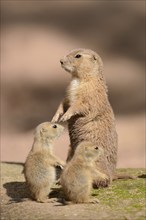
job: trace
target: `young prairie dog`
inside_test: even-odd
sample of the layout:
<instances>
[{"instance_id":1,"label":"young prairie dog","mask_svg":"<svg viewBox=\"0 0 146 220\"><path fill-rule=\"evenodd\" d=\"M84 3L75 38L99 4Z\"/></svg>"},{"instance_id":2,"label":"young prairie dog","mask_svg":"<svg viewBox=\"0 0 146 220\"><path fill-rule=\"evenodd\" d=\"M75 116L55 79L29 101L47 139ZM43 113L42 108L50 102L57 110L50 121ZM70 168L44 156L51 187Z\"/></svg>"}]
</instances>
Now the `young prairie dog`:
<instances>
[{"instance_id":1,"label":"young prairie dog","mask_svg":"<svg viewBox=\"0 0 146 220\"><path fill-rule=\"evenodd\" d=\"M96 163L95 170L97 170L108 177L108 181L99 181L99 176L95 177L94 182L93 181L95 187L103 186L103 187L108 185L112 179L115 171L117 160L117 134L115 126L115 120L112 108L108 100L106 83L104 78L103 69L103 64L101 59L99 55L92 50L84 49L77 49L72 51L62 59L60 61L61 65L65 70L71 74L72 78L67 90L66 95L63 101L60 105L57 111L52 120L54 122L60 121L61 122L68 121L68 126L71 145L71 149L69 152L68 159L67 161L71 159L74 154L76 148L78 144L82 142L83 140L91 142L98 146L101 146L104 150L104 155Z\"/></svg>"},{"instance_id":2,"label":"young prairie dog","mask_svg":"<svg viewBox=\"0 0 146 220\"><path fill-rule=\"evenodd\" d=\"M60 180L65 196L65 199L70 201L74 203L93 203L100 202L96 199L92 199L90 198L91 188L92 190L93 173L95 170L94 165L95 167L95 161L99 159L103 152L102 149L97 147L97 145L85 141L80 143L77 147L74 155L72 159L68 162L63 171L61 175ZM97 175L99 175L100 177L100 172L99 174L97 170ZM106 175L103 176L106 178Z\"/></svg>"},{"instance_id":3,"label":"young prairie dog","mask_svg":"<svg viewBox=\"0 0 146 220\"><path fill-rule=\"evenodd\" d=\"M32 198L38 202L46 202L52 185L55 181L56 180L56 176L55 167L58 166L64 166L65 162L58 158L53 154L53 148L54 140L59 137L62 133L64 129L61 125L48 122L44 122L37 126L35 132L34 136L34 140L31 151L30 151L25 163L24 168L24 173L26 181L29 187L31 192Z\"/></svg>"}]
</instances>

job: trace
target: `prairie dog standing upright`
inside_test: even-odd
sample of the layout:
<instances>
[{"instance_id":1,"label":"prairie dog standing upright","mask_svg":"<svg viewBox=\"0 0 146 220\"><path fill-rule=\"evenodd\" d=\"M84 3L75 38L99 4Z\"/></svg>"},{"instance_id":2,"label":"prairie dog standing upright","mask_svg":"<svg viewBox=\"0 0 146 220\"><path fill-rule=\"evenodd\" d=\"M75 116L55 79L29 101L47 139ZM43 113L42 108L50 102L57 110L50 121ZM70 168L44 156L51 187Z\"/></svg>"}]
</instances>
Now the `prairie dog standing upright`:
<instances>
[{"instance_id":1,"label":"prairie dog standing upright","mask_svg":"<svg viewBox=\"0 0 146 220\"><path fill-rule=\"evenodd\" d=\"M72 159L68 162L63 171L61 175L60 180L65 196L65 199L68 200L72 201L74 203L81 203L98 202L98 200L96 199L91 199L89 196L91 192L92 186L93 176L93 172L95 172L95 161L99 159L99 158L102 154L102 149L98 148L95 144L88 142L82 141L77 147L74 155ZM101 176L101 174L97 172L96 176L97 175ZM103 175L103 178L106 178L106 175Z\"/></svg>"},{"instance_id":2,"label":"prairie dog standing upright","mask_svg":"<svg viewBox=\"0 0 146 220\"><path fill-rule=\"evenodd\" d=\"M61 160L55 156L54 156L52 147L53 149L54 140L58 137L60 136L64 129L61 125L48 122L45 122L37 126L36 131L35 129L34 142L31 151L30 151L25 163L24 169L24 173L26 181L30 189L32 196L32 198L39 202L45 202L50 191L51 185L55 182L56 178L55 166L63 166L65 165L64 161Z\"/></svg>"},{"instance_id":3,"label":"prairie dog standing upright","mask_svg":"<svg viewBox=\"0 0 146 220\"><path fill-rule=\"evenodd\" d=\"M106 174L110 182L114 174L116 166L117 160L117 134L115 126L115 120L112 108L108 100L106 83L104 78L103 71L103 64L101 58L94 51L86 49L77 49L72 51L66 56L60 60L62 67L71 74L72 78L66 93L65 99L63 101L60 105L57 111L52 120L53 122L62 121L68 121L68 125L70 138L71 146L70 154L68 156L68 160L72 157L78 144L84 140L88 141L100 146L104 149L104 154L99 161L96 162L96 170L100 171L101 173ZM94 186L106 186L108 185L107 181L99 181L97 176L94 181Z\"/></svg>"}]
</instances>

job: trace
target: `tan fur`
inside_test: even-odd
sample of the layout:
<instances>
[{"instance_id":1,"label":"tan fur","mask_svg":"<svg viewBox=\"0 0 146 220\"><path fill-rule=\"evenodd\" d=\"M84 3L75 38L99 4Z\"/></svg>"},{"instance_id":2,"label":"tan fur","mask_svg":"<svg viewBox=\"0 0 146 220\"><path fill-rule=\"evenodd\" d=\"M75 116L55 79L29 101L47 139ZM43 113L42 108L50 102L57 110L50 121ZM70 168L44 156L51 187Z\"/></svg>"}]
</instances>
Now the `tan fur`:
<instances>
[{"instance_id":1,"label":"tan fur","mask_svg":"<svg viewBox=\"0 0 146 220\"><path fill-rule=\"evenodd\" d=\"M71 144L71 150L68 159L72 157L77 146L80 142L84 140L89 141L96 144L104 149L104 154L100 161L96 162L96 169L102 173L107 175L110 183L111 180L115 171L117 159L117 135L115 125L115 120L113 112L108 99L107 93L107 89L103 73L103 66L101 58L94 52L90 50L84 49L77 49L72 51L60 61L63 68L67 71L71 73L72 79L70 84L67 90L65 99L60 105L55 115L52 120L53 122L62 121L68 121L68 125ZM108 185L107 181L103 182L99 181L97 176L94 181L94 184L96 187L101 186L106 186ZM79 58L74 57L78 54L82 56Z\"/></svg>"},{"instance_id":2,"label":"tan fur","mask_svg":"<svg viewBox=\"0 0 146 220\"><path fill-rule=\"evenodd\" d=\"M74 155L72 159L68 162L63 171L61 175L61 185L62 185L66 200L70 200L74 203L81 203L98 202L98 200L92 199L89 196L91 192L93 177L93 172L95 172L95 161L98 160L103 153L102 149L97 147L96 145L89 142L81 142L77 147ZM96 174L100 177L100 172ZM103 178L107 178L105 174Z\"/></svg>"},{"instance_id":3,"label":"tan fur","mask_svg":"<svg viewBox=\"0 0 146 220\"><path fill-rule=\"evenodd\" d=\"M56 178L55 166L63 166L65 165L64 161L61 160L54 155L52 151L53 151L52 147L55 139L60 136L64 129L61 125L48 122L45 122L39 125L38 125L35 131L34 142L31 151L30 151L25 163L24 169L24 173L26 181L30 189L32 196L32 198L39 202L43 202L47 201L48 195L50 191L51 185L55 182ZM53 127L55 125L58 127Z\"/></svg>"}]
</instances>

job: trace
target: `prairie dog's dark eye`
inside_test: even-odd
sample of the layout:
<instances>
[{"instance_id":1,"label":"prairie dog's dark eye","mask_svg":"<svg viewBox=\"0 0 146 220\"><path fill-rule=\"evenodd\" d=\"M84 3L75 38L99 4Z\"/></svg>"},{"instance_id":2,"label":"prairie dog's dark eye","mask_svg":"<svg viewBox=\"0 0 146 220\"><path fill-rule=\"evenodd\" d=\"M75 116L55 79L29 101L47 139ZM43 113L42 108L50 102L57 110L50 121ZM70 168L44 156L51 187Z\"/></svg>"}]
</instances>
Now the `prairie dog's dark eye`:
<instances>
[{"instance_id":1,"label":"prairie dog's dark eye","mask_svg":"<svg viewBox=\"0 0 146 220\"><path fill-rule=\"evenodd\" d=\"M57 128L57 127L56 123L54 126L53 124L53 128Z\"/></svg>"},{"instance_id":2,"label":"prairie dog's dark eye","mask_svg":"<svg viewBox=\"0 0 146 220\"><path fill-rule=\"evenodd\" d=\"M95 149L98 150L98 146L96 146Z\"/></svg>"},{"instance_id":3,"label":"prairie dog's dark eye","mask_svg":"<svg viewBox=\"0 0 146 220\"><path fill-rule=\"evenodd\" d=\"M78 54L74 57L76 58L80 58L81 56L82 55Z\"/></svg>"}]
</instances>

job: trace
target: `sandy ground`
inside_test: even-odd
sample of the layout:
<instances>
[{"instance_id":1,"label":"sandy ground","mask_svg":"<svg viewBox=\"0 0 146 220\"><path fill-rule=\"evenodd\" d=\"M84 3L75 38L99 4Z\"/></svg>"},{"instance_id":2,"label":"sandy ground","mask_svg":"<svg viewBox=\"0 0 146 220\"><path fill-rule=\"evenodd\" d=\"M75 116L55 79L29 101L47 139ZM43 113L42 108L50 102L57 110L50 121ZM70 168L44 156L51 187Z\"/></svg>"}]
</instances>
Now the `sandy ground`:
<instances>
[{"instance_id":1,"label":"sandy ground","mask_svg":"<svg viewBox=\"0 0 146 220\"><path fill-rule=\"evenodd\" d=\"M2 178L1 185L1 220L21 220L19 219L27 220L31 219L40 220L71 220L75 219L82 220L89 220L93 219L100 220L145 220L144 193L144 179L140 178L135 180L131 180L123 181L125 180L114 181L110 187L96 190L92 191L92 197L96 197L99 199L99 203L93 204L82 204L62 205L58 200L53 203L38 203L30 199L30 195L22 173L23 166L14 164L8 164L2 163L1 166L2 173L1 178ZM123 169L123 172L127 172L135 174L136 176L144 173L144 169L128 169L130 170ZM53 189L56 190L60 187L54 185ZM59 191L54 198L59 197Z\"/></svg>"},{"instance_id":2,"label":"sandy ground","mask_svg":"<svg viewBox=\"0 0 146 220\"><path fill-rule=\"evenodd\" d=\"M117 129L119 138L119 142L118 161L117 167L121 167L126 168L126 167L133 168L140 168L145 167L145 132L144 115L134 115L130 116L125 116L117 117ZM33 131L25 133L3 133L1 140L1 161L5 161L24 162L29 151L32 145L33 139ZM55 145L54 150L57 155L64 160L66 159L68 148L69 142L69 138L68 133L66 128L64 134L56 141Z\"/></svg>"}]
</instances>

